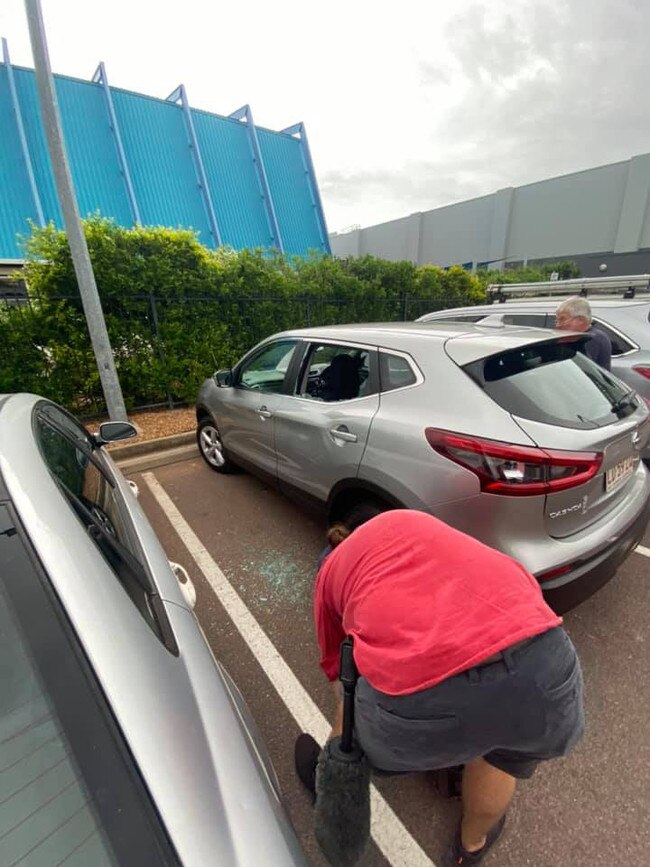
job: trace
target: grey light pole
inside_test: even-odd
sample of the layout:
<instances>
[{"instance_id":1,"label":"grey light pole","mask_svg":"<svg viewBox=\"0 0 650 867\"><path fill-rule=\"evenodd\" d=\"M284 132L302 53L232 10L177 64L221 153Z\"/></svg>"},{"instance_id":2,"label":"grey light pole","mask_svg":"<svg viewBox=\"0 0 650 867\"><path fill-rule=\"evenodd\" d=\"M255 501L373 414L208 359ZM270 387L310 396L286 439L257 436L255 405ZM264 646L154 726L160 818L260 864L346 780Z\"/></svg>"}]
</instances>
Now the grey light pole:
<instances>
[{"instance_id":1,"label":"grey light pole","mask_svg":"<svg viewBox=\"0 0 650 867\"><path fill-rule=\"evenodd\" d=\"M40 0L25 0L40 106L58 195L82 303L109 415L112 420L127 420L127 415L86 241L78 209L64 143L46 40Z\"/></svg>"}]
</instances>

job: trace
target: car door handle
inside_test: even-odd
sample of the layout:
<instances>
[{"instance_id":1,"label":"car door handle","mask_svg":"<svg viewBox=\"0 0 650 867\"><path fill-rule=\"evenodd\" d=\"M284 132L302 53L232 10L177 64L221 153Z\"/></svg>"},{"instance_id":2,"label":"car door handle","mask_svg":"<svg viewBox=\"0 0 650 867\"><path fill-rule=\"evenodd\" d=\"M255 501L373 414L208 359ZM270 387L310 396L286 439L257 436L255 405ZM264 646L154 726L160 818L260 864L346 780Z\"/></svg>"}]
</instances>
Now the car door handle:
<instances>
[{"instance_id":1,"label":"car door handle","mask_svg":"<svg viewBox=\"0 0 650 867\"><path fill-rule=\"evenodd\" d=\"M341 426L338 428L330 429L330 435L334 438L346 442L356 443L359 440L356 434L350 432L346 426Z\"/></svg>"},{"instance_id":2,"label":"car door handle","mask_svg":"<svg viewBox=\"0 0 650 867\"><path fill-rule=\"evenodd\" d=\"M272 417L272 413L268 410L266 406L263 406L259 408L258 412L259 416L263 419L268 419Z\"/></svg>"},{"instance_id":3,"label":"car door handle","mask_svg":"<svg viewBox=\"0 0 650 867\"><path fill-rule=\"evenodd\" d=\"M176 577L181 591L187 603L191 609L194 609L196 604L196 590L187 570L182 565L169 560L169 564Z\"/></svg>"}]
</instances>

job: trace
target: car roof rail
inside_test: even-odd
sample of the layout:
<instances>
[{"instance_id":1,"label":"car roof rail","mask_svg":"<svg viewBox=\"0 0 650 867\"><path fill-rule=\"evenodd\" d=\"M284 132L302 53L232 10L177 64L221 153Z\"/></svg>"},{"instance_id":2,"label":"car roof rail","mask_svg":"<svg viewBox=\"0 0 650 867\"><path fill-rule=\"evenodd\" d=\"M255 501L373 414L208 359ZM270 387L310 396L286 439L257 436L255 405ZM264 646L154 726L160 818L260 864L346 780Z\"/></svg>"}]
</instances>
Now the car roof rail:
<instances>
[{"instance_id":1,"label":"car roof rail","mask_svg":"<svg viewBox=\"0 0 650 867\"><path fill-rule=\"evenodd\" d=\"M650 292L650 274L645 274L611 277L577 278L562 280L552 280L533 283L517 283L489 284L486 290L488 305L496 302L503 303L509 298L532 296L577 295L585 297L604 293L629 299L635 298L638 293L644 294Z\"/></svg>"}]
</instances>

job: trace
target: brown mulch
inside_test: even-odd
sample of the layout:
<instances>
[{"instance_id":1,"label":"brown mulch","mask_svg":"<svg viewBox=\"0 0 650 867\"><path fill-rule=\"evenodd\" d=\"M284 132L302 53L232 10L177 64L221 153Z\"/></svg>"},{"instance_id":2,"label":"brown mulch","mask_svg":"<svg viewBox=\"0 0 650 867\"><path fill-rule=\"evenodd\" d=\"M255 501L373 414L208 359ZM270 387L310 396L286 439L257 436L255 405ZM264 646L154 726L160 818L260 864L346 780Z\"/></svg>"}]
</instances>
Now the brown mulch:
<instances>
[{"instance_id":1,"label":"brown mulch","mask_svg":"<svg viewBox=\"0 0 650 867\"><path fill-rule=\"evenodd\" d=\"M193 407L172 409L164 409L153 411L135 411L129 414L129 419L139 430L137 439L124 442L139 442L195 430L196 424L196 415ZM109 419L107 418L100 418L86 424L90 430L96 430L100 423ZM113 447L119 447L119 443L115 443Z\"/></svg>"}]
</instances>

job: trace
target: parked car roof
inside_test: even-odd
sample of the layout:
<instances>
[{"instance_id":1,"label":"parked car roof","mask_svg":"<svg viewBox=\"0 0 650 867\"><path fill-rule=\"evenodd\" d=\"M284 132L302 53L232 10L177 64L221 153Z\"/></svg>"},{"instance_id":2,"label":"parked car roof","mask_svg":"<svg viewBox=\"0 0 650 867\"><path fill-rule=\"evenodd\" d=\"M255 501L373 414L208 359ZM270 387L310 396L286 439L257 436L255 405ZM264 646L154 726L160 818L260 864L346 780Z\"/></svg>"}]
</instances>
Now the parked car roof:
<instances>
[{"instance_id":1,"label":"parked car roof","mask_svg":"<svg viewBox=\"0 0 650 867\"><path fill-rule=\"evenodd\" d=\"M286 337L299 337L304 339L341 340L407 351L414 344L426 340L446 342L448 353L453 344L453 357L457 363L464 364L505 350L548 340L558 336L546 329L523 326L496 324L479 324L444 320L432 322L406 322L338 325L319 328L298 329L274 335L270 340Z\"/></svg>"}]
</instances>

